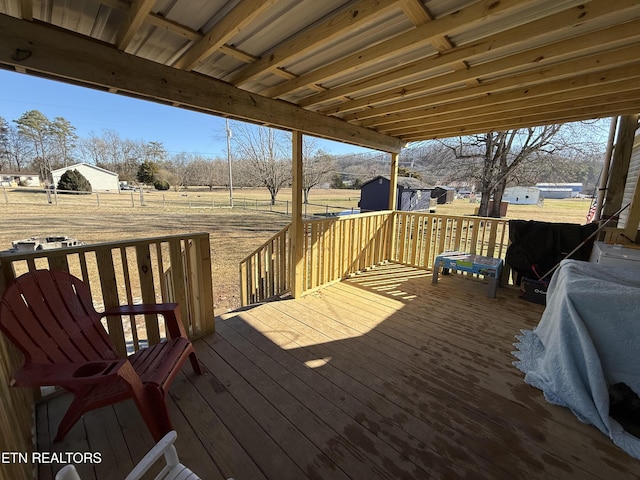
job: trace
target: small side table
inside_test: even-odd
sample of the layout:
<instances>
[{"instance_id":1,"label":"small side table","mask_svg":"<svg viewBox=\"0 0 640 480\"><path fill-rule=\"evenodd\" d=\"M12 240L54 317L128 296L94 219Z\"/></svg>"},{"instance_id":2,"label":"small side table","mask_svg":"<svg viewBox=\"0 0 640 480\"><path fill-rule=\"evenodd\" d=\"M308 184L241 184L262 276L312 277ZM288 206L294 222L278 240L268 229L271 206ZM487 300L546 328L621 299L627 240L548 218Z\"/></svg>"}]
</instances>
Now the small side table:
<instances>
[{"instance_id":1,"label":"small side table","mask_svg":"<svg viewBox=\"0 0 640 480\"><path fill-rule=\"evenodd\" d=\"M495 298L499 279L502 271L503 264L503 260L498 258L488 257L462 252L453 251L451 252L444 252L437 256L434 261L433 270L432 284L437 284L440 268L460 271L482 275L489 280L487 296L491 298Z\"/></svg>"}]
</instances>

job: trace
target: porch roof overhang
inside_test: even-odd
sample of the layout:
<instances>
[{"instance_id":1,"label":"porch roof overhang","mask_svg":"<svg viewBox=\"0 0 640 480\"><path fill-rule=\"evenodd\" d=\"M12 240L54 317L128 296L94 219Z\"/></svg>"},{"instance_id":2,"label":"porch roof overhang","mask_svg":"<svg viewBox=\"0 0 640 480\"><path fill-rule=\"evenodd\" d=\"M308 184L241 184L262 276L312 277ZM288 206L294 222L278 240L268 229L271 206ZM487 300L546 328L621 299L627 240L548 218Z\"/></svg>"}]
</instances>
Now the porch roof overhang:
<instances>
[{"instance_id":1,"label":"porch roof overhang","mask_svg":"<svg viewBox=\"0 0 640 480\"><path fill-rule=\"evenodd\" d=\"M407 142L640 112L640 2L636 0L358 0L235 0L231 1L145 0L7 0L0 2L0 67L234 118L396 153Z\"/></svg>"}]
</instances>

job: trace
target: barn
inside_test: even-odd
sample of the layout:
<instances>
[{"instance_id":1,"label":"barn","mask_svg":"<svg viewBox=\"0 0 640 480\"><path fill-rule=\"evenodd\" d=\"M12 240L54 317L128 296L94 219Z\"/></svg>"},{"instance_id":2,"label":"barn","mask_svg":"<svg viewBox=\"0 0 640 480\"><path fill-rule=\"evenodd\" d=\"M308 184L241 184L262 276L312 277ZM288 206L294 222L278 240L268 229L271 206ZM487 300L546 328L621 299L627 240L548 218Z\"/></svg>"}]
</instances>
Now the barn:
<instances>
[{"instance_id":1,"label":"barn","mask_svg":"<svg viewBox=\"0 0 640 480\"><path fill-rule=\"evenodd\" d=\"M406 211L428 210L436 205L436 200L432 198L432 193L434 189L425 185L417 179L409 177L398 177L397 182L397 200L396 209ZM361 185L361 199L359 203L359 207L362 212L387 210L389 199L390 181L389 177L383 176L378 176Z\"/></svg>"},{"instance_id":2,"label":"barn","mask_svg":"<svg viewBox=\"0 0 640 480\"><path fill-rule=\"evenodd\" d=\"M541 197L541 191L538 187L513 186L505 189L502 199L503 201L508 202L513 205L537 205Z\"/></svg>"},{"instance_id":3,"label":"barn","mask_svg":"<svg viewBox=\"0 0 640 480\"><path fill-rule=\"evenodd\" d=\"M70 170L76 170L84 176L90 183L93 191L119 191L119 181L118 174L85 162L58 169L52 171L53 183L56 186L64 173Z\"/></svg>"}]
</instances>

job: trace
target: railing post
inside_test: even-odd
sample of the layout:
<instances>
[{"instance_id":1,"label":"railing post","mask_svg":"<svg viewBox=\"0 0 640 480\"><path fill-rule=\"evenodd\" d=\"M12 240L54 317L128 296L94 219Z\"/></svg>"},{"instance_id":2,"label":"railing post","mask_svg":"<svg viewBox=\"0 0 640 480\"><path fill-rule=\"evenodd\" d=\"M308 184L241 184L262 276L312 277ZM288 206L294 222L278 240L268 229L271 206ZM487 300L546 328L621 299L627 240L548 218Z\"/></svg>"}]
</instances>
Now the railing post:
<instances>
[{"instance_id":1,"label":"railing post","mask_svg":"<svg viewBox=\"0 0 640 480\"><path fill-rule=\"evenodd\" d=\"M295 298L299 297L303 290L305 282L303 278L304 254L304 226L302 220L302 188L303 172L302 157L303 137L301 131L294 131L292 135L292 215L290 244L291 254L291 295Z\"/></svg>"}]
</instances>

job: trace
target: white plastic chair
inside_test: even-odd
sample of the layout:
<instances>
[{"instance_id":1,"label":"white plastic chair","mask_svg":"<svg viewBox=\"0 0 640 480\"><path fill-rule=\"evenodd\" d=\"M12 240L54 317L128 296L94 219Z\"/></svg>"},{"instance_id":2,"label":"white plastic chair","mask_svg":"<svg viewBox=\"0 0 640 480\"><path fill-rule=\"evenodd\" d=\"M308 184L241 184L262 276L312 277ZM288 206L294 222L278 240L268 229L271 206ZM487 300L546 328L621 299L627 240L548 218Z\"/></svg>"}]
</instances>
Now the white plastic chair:
<instances>
[{"instance_id":1,"label":"white plastic chair","mask_svg":"<svg viewBox=\"0 0 640 480\"><path fill-rule=\"evenodd\" d=\"M126 477L125 480L139 480L160 458L164 456L166 465L162 470L155 478L155 480L202 480L195 473L180 463L176 450L173 444L177 437L176 431L171 431L164 436L143 458ZM74 465L67 465L60 470L56 475L54 480L81 480Z\"/></svg>"}]
</instances>

